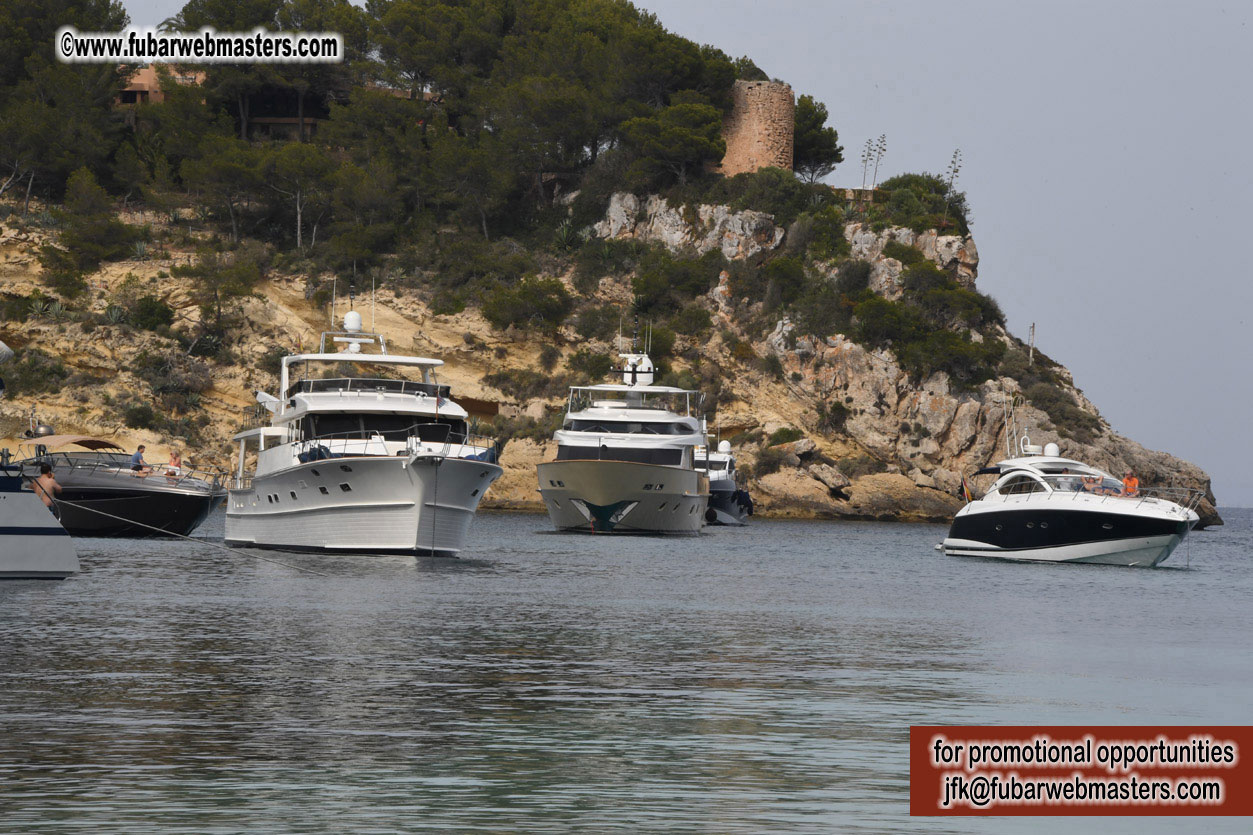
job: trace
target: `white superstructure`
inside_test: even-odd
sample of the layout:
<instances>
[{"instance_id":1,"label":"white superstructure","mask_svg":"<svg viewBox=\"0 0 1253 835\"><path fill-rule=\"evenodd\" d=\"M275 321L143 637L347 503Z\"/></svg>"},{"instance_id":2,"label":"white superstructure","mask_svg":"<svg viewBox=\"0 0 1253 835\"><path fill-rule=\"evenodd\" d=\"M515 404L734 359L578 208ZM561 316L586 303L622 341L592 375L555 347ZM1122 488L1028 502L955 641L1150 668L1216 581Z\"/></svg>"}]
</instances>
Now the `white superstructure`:
<instances>
[{"instance_id":1,"label":"white superstructure","mask_svg":"<svg viewBox=\"0 0 1253 835\"><path fill-rule=\"evenodd\" d=\"M316 550L454 555L462 549L476 509L488 487L501 475L495 442L469 434L466 410L451 400L448 387L439 385L434 375L442 360L389 354L382 336L362 332L360 316L352 311L344 317L344 332L324 334L318 352L286 356L282 361L280 397L258 393L258 400L270 419L234 435L239 445L237 470L227 503L226 540L229 544ZM375 366L391 372L417 369L421 381L357 374L359 366ZM310 376L314 370L338 367L330 377Z\"/></svg>"},{"instance_id":2,"label":"white superstructure","mask_svg":"<svg viewBox=\"0 0 1253 835\"><path fill-rule=\"evenodd\" d=\"M599 532L698 533L704 524L709 497L709 479L695 468L695 450L708 442L698 415L699 393L686 389L653 385L653 365L646 354L623 353L623 383L571 388L567 413L562 428L553 435L558 444L557 460L538 465L539 488L552 521L559 530L588 530Z\"/></svg>"}]
</instances>

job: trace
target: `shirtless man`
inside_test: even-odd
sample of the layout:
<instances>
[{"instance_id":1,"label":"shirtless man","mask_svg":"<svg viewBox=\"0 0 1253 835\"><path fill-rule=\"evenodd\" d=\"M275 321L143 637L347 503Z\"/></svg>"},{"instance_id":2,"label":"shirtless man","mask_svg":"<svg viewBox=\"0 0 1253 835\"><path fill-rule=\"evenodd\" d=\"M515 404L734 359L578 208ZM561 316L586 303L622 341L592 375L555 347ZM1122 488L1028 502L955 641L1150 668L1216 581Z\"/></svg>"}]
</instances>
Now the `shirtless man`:
<instances>
[{"instance_id":1,"label":"shirtless man","mask_svg":"<svg viewBox=\"0 0 1253 835\"><path fill-rule=\"evenodd\" d=\"M51 466L47 463L41 463L40 468L40 474L32 483L33 489L47 507L53 508L54 497L62 492L62 487L55 479Z\"/></svg>"}]
</instances>

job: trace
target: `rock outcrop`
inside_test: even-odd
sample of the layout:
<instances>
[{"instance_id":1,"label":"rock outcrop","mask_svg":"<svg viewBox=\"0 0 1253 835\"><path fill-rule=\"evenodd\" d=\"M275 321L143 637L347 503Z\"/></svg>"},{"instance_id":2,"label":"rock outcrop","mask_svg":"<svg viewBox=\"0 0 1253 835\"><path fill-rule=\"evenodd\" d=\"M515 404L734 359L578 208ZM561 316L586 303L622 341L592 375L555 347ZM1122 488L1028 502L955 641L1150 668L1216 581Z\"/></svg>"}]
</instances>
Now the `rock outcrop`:
<instances>
[{"instance_id":1,"label":"rock outcrop","mask_svg":"<svg viewBox=\"0 0 1253 835\"><path fill-rule=\"evenodd\" d=\"M784 236L784 230L776 226L771 215L755 211L732 212L726 206L699 206L689 216L685 214L687 207L671 207L666 199L652 195L643 201L631 193L615 193L611 198L605 218L592 227L593 233L600 238L630 238L644 242L661 244L674 252L689 250L702 254L718 248L727 259L740 259L777 248Z\"/></svg>"}]
</instances>

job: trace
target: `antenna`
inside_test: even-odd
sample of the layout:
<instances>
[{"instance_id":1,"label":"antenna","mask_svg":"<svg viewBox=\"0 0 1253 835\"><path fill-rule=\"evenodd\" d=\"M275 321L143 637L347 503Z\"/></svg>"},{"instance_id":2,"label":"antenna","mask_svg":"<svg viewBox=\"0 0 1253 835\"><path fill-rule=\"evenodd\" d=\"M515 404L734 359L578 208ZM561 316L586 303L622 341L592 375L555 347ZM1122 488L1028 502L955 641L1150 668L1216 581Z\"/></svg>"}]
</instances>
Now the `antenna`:
<instances>
[{"instance_id":1,"label":"antenna","mask_svg":"<svg viewBox=\"0 0 1253 835\"><path fill-rule=\"evenodd\" d=\"M637 353L639 340L639 317L637 311L634 316L634 324L632 342L632 353Z\"/></svg>"},{"instance_id":2,"label":"antenna","mask_svg":"<svg viewBox=\"0 0 1253 835\"><path fill-rule=\"evenodd\" d=\"M1033 322L1030 327L1029 342L1029 366L1033 365L1035 334L1035 323Z\"/></svg>"},{"instance_id":3,"label":"antenna","mask_svg":"<svg viewBox=\"0 0 1253 835\"><path fill-rule=\"evenodd\" d=\"M376 271L371 271L371 333L376 333L375 322L375 300L376 278Z\"/></svg>"},{"instance_id":4,"label":"antenna","mask_svg":"<svg viewBox=\"0 0 1253 835\"><path fill-rule=\"evenodd\" d=\"M333 276L333 285L332 302L330 312L330 325L332 329L334 329L335 323L335 314L337 290L337 276Z\"/></svg>"}]
</instances>

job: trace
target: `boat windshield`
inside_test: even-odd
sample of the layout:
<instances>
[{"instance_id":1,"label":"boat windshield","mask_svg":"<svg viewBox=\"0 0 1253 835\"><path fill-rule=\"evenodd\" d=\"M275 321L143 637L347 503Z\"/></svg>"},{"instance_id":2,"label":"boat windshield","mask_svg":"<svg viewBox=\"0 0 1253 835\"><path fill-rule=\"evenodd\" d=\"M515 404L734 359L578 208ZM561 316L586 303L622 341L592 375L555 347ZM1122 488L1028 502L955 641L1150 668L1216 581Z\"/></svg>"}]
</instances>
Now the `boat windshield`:
<instances>
[{"instance_id":1,"label":"boat windshield","mask_svg":"<svg viewBox=\"0 0 1253 835\"><path fill-rule=\"evenodd\" d=\"M698 393L684 390L654 390L647 387L623 388L571 388L567 412L576 413L591 409L626 410L657 410L687 416L692 415L693 399L699 399Z\"/></svg>"},{"instance_id":2,"label":"boat windshield","mask_svg":"<svg viewBox=\"0 0 1253 835\"><path fill-rule=\"evenodd\" d=\"M1045 475L1045 481L1054 491L1063 492L1086 492L1098 495L1124 495L1123 483L1111 477L1106 477L1093 474L1076 474Z\"/></svg>"},{"instance_id":3,"label":"boat windshield","mask_svg":"<svg viewBox=\"0 0 1253 835\"><path fill-rule=\"evenodd\" d=\"M563 430L572 431L611 434L683 435L694 434L695 430L685 424L668 422L638 422L592 419L568 419L563 426Z\"/></svg>"}]
</instances>

